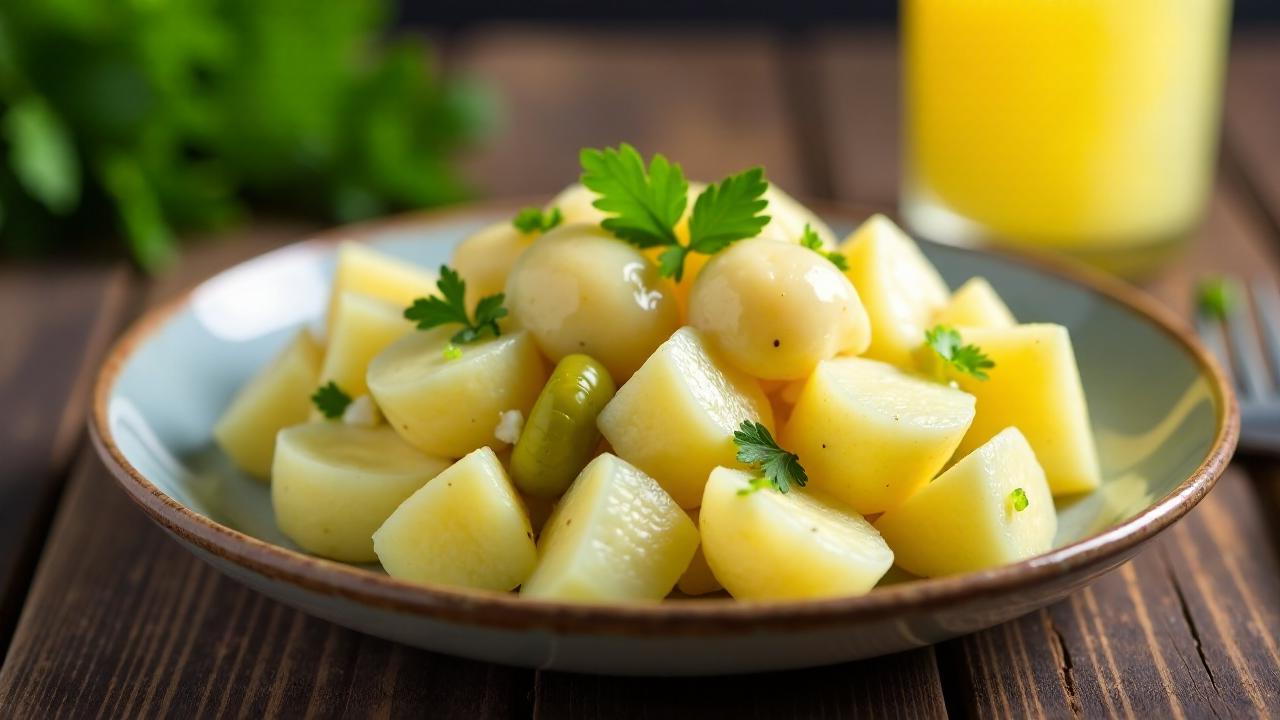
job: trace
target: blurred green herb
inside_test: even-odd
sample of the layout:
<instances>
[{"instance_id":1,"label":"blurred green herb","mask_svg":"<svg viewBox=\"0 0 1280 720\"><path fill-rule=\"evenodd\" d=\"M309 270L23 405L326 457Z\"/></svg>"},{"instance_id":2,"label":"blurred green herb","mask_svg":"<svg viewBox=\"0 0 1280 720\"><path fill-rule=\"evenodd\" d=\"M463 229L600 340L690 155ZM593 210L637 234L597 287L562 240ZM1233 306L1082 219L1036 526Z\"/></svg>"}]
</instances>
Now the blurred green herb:
<instances>
[{"instance_id":1,"label":"blurred green herb","mask_svg":"<svg viewBox=\"0 0 1280 720\"><path fill-rule=\"evenodd\" d=\"M1239 300L1240 290L1238 283L1229 277L1219 275L1205 278L1200 281L1197 290L1197 304L1201 313L1207 316L1225 321Z\"/></svg>"},{"instance_id":2,"label":"blurred green herb","mask_svg":"<svg viewBox=\"0 0 1280 720\"><path fill-rule=\"evenodd\" d=\"M0 5L0 250L25 254L49 251L78 238L100 239L117 229L142 267L155 270L172 257L175 231L224 227L253 204L342 222L400 209L461 200L467 192L453 165L454 154L484 129L490 113L485 96L469 86L441 81L423 44L413 40L382 41L389 3L291 0L8 0Z\"/></svg>"}]
</instances>

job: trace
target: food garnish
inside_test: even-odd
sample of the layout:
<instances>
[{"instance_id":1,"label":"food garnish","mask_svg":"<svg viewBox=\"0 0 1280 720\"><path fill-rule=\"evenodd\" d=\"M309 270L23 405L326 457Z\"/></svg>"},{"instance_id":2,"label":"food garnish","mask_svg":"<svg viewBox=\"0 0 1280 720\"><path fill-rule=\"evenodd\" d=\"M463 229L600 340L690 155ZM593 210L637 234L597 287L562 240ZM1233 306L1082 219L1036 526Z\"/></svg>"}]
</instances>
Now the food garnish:
<instances>
[{"instance_id":1,"label":"food garnish","mask_svg":"<svg viewBox=\"0 0 1280 720\"><path fill-rule=\"evenodd\" d=\"M503 305L505 297L503 292L481 298L476 307L473 320L466 310L465 297L466 284L456 271L446 265L442 265L437 285L441 295L415 299L411 306L404 311L405 318L416 323L419 331L453 323L465 326L451 337L451 342L456 345L470 343L480 339L487 333L497 338L501 333L498 321L509 313Z\"/></svg>"},{"instance_id":2,"label":"food garnish","mask_svg":"<svg viewBox=\"0 0 1280 720\"><path fill-rule=\"evenodd\" d=\"M1240 293L1239 284L1229 277L1219 275L1202 279L1198 285L1197 296L1197 303L1199 311L1204 315L1221 320L1225 320L1237 304Z\"/></svg>"},{"instance_id":3,"label":"food garnish","mask_svg":"<svg viewBox=\"0 0 1280 720\"><path fill-rule=\"evenodd\" d=\"M341 418L348 407L353 401L352 397L339 388L336 382L331 381L319 387L311 397L311 401L326 419L332 420Z\"/></svg>"},{"instance_id":4,"label":"food garnish","mask_svg":"<svg viewBox=\"0 0 1280 720\"><path fill-rule=\"evenodd\" d=\"M1013 490L1009 496L1009 501L1014 511L1021 512L1025 510L1029 505L1029 500L1023 488L1019 487Z\"/></svg>"},{"instance_id":5,"label":"food garnish","mask_svg":"<svg viewBox=\"0 0 1280 720\"><path fill-rule=\"evenodd\" d=\"M781 448L764 425L753 421L744 421L734 433L734 442L738 447L737 460L762 472L763 476L752 481L749 486L739 491L739 495L748 495L771 484L777 491L786 494L793 484L803 488L809 479L797 455Z\"/></svg>"},{"instance_id":6,"label":"food garnish","mask_svg":"<svg viewBox=\"0 0 1280 720\"><path fill-rule=\"evenodd\" d=\"M821 239L807 222L800 240L800 244L826 258L836 266L840 271L847 271L849 267L847 259L845 255L837 251L828 251L824 247Z\"/></svg>"},{"instance_id":7,"label":"food garnish","mask_svg":"<svg viewBox=\"0 0 1280 720\"><path fill-rule=\"evenodd\" d=\"M554 208L546 212L536 207L527 207L520 210L512 222L513 226L525 234L536 232L546 232L562 224L563 218L560 208Z\"/></svg>"},{"instance_id":8,"label":"food garnish","mask_svg":"<svg viewBox=\"0 0 1280 720\"><path fill-rule=\"evenodd\" d=\"M975 344L963 344L960 333L951 327L939 324L925 333L926 343L951 369L968 374L980 380L988 380L989 376L986 371L995 368L995 363Z\"/></svg>"}]
</instances>

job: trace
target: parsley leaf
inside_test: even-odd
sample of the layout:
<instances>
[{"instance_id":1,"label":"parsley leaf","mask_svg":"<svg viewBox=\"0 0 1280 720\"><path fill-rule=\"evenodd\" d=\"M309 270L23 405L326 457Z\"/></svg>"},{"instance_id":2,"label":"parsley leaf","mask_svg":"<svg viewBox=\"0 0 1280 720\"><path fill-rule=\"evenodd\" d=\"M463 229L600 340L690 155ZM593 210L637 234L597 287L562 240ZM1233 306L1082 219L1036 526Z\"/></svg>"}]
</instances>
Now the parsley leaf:
<instances>
[{"instance_id":1,"label":"parsley leaf","mask_svg":"<svg viewBox=\"0 0 1280 720\"><path fill-rule=\"evenodd\" d=\"M477 304L473 321L468 315L465 302L466 284L454 269L442 265L437 286L441 295L415 299L411 306L404 311L405 318L416 323L418 329L423 330L446 324L461 324L465 326L451 337L451 343L462 344L473 342L490 332L495 338L501 334L497 321L509 313L503 305L506 296L502 293L481 298Z\"/></svg>"},{"instance_id":2,"label":"parsley leaf","mask_svg":"<svg viewBox=\"0 0 1280 720\"><path fill-rule=\"evenodd\" d=\"M536 207L527 207L519 211L512 222L514 227L524 234L528 234L536 232L546 232L560 225L563 220L563 215L558 207L554 207L547 213Z\"/></svg>"},{"instance_id":3,"label":"parsley leaf","mask_svg":"<svg viewBox=\"0 0 1280 720\"><path fill-rule=\"evenodd\" d=\"M339 388L336 382L331 381L325 385L320 386L310 398L315 407L329 420L341 418L349 405L353 402L352 398Z\"/></svg>"},{"instance_id":4,"label":"parsley leaf","mask_svg":"<svg viewBox=\"0 0 1280 720\"><path fill-rule=\"evenodd\" d=\"M960 372L966 373L980 380L988 380L989 376L986 371L995 368L995 363L977 346L972 344L964 345L960 335L955 329L944 325L938 325L925 332L926 344L934 350L952 368Z\"/></svg>"},{"instance_id":5,"label":"parsley leaf","mask_svg":"<svg viewBox=\"0 0 1280 720\"><path fill-rule=\"evenodd\" d=\"M756 236L769 221L771 217L759 214L769 205L763 196L768 187L762 167L754 167L709 186L697 197L689 222L689 250L709 255L719 251L738 240Z\"/></svg>"},{"instance_id":6,"label":"parsley leaf","mask_svg":"<svg viewBox=\"0 0 1280 720\"><path fill-rule=\"evenodd\" d=\"M602 227L622 239L640 248L678 244L674 229L686 209L688 184L679 165L671 163L661 154L653 155L647 170L639 153L630 144L622 143L619 147L601 150L586 148L579 153L583 172L580 179L583 185L601 197L592 202L594 207L612 215L602 222Z\"/></svg>"},{"instance_id":7,"label":"parsley leaf","mask_svg":"<svg viewBox=\"0 0 1280 720\"><path fill-rule=\"evenodd\" d=\"M800 241L801 245L821 255L829 260L841 271L847 271L849 268L847 259L844 254L837 251L829 251L825 250L821 239L808 223L806 223L803 234Z\"/></svg>"},{"instance_id":8,"label":"parsley leaf","mask_svg":"<svg viewBox=\"0 0 1280 720\"><path fill-rule=\"evenodd\" d=\"M1011 492L1008 497L1010 503L1014 511L1021 512L1025 510L1029 505L1029 500L1023 488L1018 487Z\"/></svg>"},{"instance_id":9,"label":"parsley leaf","mask_svg":"<svg viewBox=\"0 0 1280 720\"><path fill-rule=\"evenodd\" d=\"M1201 280L1198 286L1197 295L1197 305L1201 313L1207 316L1221 320L1225 320L1237 304L1240 296L1240 287L1233 279L1223 276L1215 276Z\"/></svg>"},{"instance_id":10,"label":"parsley leaf","mask_svg":"<svg viewBox=\"0 0 1280 720\"><path fill-rule=\"evenodd\" d=\"M777 444L767 428L758 422L744 421L738 430L734 432L734 441L738 448L736 457L738 461L760 470L769 483L781 493L788 493L792 484L802 487L806 485L808 478L796 454L785 451ZM763 487L763 483L753 481L749 487L738 493L745 495Z\"/></svg>"}]
</instances>

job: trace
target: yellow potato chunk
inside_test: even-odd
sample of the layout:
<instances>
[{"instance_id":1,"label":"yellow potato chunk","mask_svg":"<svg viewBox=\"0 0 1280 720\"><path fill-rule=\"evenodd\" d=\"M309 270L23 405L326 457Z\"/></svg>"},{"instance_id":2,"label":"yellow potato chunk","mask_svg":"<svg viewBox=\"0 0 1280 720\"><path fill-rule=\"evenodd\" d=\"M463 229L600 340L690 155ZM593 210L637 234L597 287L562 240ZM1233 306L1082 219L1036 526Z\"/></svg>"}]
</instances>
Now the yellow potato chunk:
<instances>
[{"instance_id":1,"label":"yellow potato chunk","mask_svg":"<svg viewBox=\"0 0 1280 720\"><path fill-rule=\"evenodd\" d=\"M544 210L550 212L553 208L557 208L561 211L564 224L576 224L599 225L608 215L593 206L594 201L600 197L579 183L573 183L560 192L546 206Z\"/></svg>"},{"instance_id":2,"label":"yellow potato chunk","mask_svg":"<svg viewBox=\"0 0 1280 720\"><path fill-rule=\"evenodd\" d=\"M986 382L958 373L956 379L962 388L977 398L977 414L972 426L960 444L959 453L968 454L1007 427L1016 426L1026 438L1044 470L1054 496L1093 490L1100 484L1100 469L1084 393L1069 333L1065 327L1052 324L1029 324L1006 328L962 328L963 342L979 346L995 363Z\"/></svg>"},{"instance_id":3,"label":"yellow potato chunk","mask_svg":"<svg viewBox=\"0 0 1280 720\"><path fill-rule=\"evenodd\" d=\"M213 428L214 440L237 467L256 478L265 481L270 477L277 432L283 428L305 422L311 410L310 396L316 388L320 362L321 348L308 331L302 331L297 334L278 356L247 383L237 394Z\"/></svg>"},{"instance_id":4,"label":"yellow potato chunk","mask_svg":"<svg viewBox=\"0 0 1280 720\"><path fill-rule=\"evenodd\" d=\"M602 434L618 455L654 478L684 508L697 508L709 472L717 466L736 466L736 448L732 434L745 421L757 421L772 429L772 412L768 401L755 380L732 367L712 352L696 329L685 327L660 346L627 383L623 385L597 418Z\"/></svg>"},{"instance_id":5,"label":"yellow potato chunk","mask_svg":"<svg viewBox=\"0 0 1280 720\"><path fill-rule=\"evenodd\" d=\"M404 318L402 308L360 293L342 292L330 321L328 341L320 371L319 385L333 381L352 398L367 393L366 374L368 366L372 359L390 344L413 330L414 326Z\"/></svg>"},{"instance_id":6,"label":"yellow potato chunk","mask_svg":"<svg viewBox=\"0 0 1280 720\"><path fill-rule=\"evenodd\" d=\"M558 504L539 538L537 567L522 588L521 595L546 599L588 601L655 601L668 595L691 560L698 544L698 531L687 515L653 479L614 455L604 453L587 465Z\"/></svg>"},{"instance_id":7,"label":"yellow potato chunk","mask_svg":"<svg viewBox=\"0 0 1280 720\"><path fill-rule=\"evenodd\" d=\"M687 567L677 583L677 588L684 594L694 596L712 593L723 589L710 569L700 544ZM693 510L688 513L695 526L699 525L699 510Z\"/></svg>"},{"instance_id":8,"label":"yellow potato chunk","mask_svg":"<svg viewBox=\"0 0 1280 720\"><path fill-rule=\"evenodd\" d=\"M1046 552L1051 548L1057 525L1055 507L1046 479L1030 445L1016 428L1007 428L943 473L901 505L883 514L874 524L894 551L898 565L912 574L931 577L974 571L1006 564ZM1025 494L1026 506L1019 510L1015 490L1020 489Z\"/></svg>"},{"instance_id":9,"label":"yellow potato chunk","mask_svg":"<svg viewBox=\"0 0 1280 720\"><path fill-rule=\"evenodd\" d=\"M601 362L618 382L627 379L664 340L679 327L680 319L671 284L659 276L657 267L636 248L607 234L602 228L581 225L560 226L542 236L518 259L506 283L507 302L516 323L530 333L545 356L556 362L572 353L584 353Z\"/></svg>"},{"instance_id":10,"label":"yellow potato chunk","mask_svg":"<svg viewBox=\"0 0 1280 720\"><path fill-rule=\"evenodd\" d=\"M444 352L458 326L445 326L426 331L416 331L391 344L370 363L367 378L369 389L390 424L406 441L427 453L447 457L461 457L482 446L497 443L494 433L503 412L516 409L526 417L549 373L532 340L526 332L509 333L458 346L461 355L453 359Z\"/></svg>"},{"instance_id":11,"label":"yellow potato chunk","mask_svg":"<svg viewBox=\"0 0 1280 720\"><path fill-rule=\"evenodd\" d=\"M782 433L781 444L798 455L810 478L810 486L843 502L864 515L880 513L900 503L941 470L962 439L976 415L973 395L908 373L886 363L860 358L838 358L822 363L806 383Z\"/></svg>"},{"instance_id":12,"label":"yellow potato chunk","mask_svg":"<svg viewBox=\"0 0 1280 720\"><path fill-rule=\"evenodd\" d=\"M437 273L357 243L345 242L340 245L327 318L333 318L339 300L343 292L356 292L379 299L401 308L408 307L414 299L431 295L436 292Z\"/></svg>"},{"instance_id":13,"label":"yellow potato chunk","mask_svg":"<svg viewBox=\"0 0 1280 720\"><path fill-rule=\"evenodd\" d=\"M957 327L1011 327L1017 323L1011 311L987 281L980 277L974 277L962 285L952 296L949 302L935 317L934 323Z\"/></svg>"},{"instance_id":14,"label":"yellow potato chunk","mask_svg":"<svg viewBox=\"0 0 1280 720\"><path fill-rule=\"evenodd\" d=\"M865 356L901 366L910 365L912 351L924 341L924 333L937 313L946 305L949 295L948 289L941 277L912 240L887 218L877 214L865 221L840 247L849 262L848 274L871 320L871 342Z\"/></svg>"},{"instance_id":15,"label":"yellow potato chunk","mask_svg":"<svg viewBox=\"0 0 1280 720\"><path fill-rule=\"evenodd\" d=\"M771 380L793 380L807 377L820 362L840 354L860 354L871 344L871 333L867 314L853 285L829 259L801 245L765 238L755 238L738 242L715 256L700 273L689 300L689 324L698 329L735 366L754 377Z\"/></svg>"},{"instance_id":16,"label":"yellow potato chunk","mask_svg":"<svg viewBox=\"0 0 1280 720\"><path fill-rule=\"evenodd\" d=\"M809 226L823 242L824 247L835 248L837 244L836 236L827 223L820 218L811 210L797 201L774 183L770 183L764 197L768 204L764 213L770 217L770 221L761 231L761 237L771 237L795 243L803 236L805 225Z\"/></svg>"},{"instance_id":17,"label":"yellow potato chunk","mask_svg":"<svg viewBox=\"0 0 1280 720\"><path fill-rule=\"evenodd\" d=\"M513 590L527 579L538 561L535 540L527 511L498 458L490 448L484 446L454 463L404 501L372 535L373 546L384 569L393 577L419 583L448 585L504 592Z\"/></svg>"},{"instance_id":18,"label":"yellow potato chunk","mask_svg":"<svg viewBox=\"0 0 1280 720\"><path fill-rule=\"evenodd\" d=\"M448 466L447 460L422 454L404 442L388 427L366 428L335 422L317 422L290 427L279 433L272 475L272 501L277 524L282 532L310 553L345 562L371 562L376 560L372 535L402 502Z\"/></svg>"},{"instance_id":19,"label":"yellow potato chunk","mask_svg":"<svg viewBox=\"0 0 1280 720\"><path fill-rule=\"evenodd\" d=\"M454 251L452 266L467 284L466 301L469 309L474 310L476 304L483 297L503 292L511 269L521 254L529 247L537 233L527 235L522 233L509 221L503 221L485 227L463 240Z\"/></svg>"},{"instance_id":20,"label":"yellow potato chunk","mask_svg":"<svg viewBox=\"0 0 1280 720\"><path fill-rule=\"evenodd\" d=\"M871 590L893 564L894 554L872 525L849 507L819 494L795 488L785 494L768 487L741 495L750 485L753 474L719 467L712 472L706 485L699 523L705 557L715 576L734 598L753 600L799 599L859 595Z\"/></svg>"}]
</instances>

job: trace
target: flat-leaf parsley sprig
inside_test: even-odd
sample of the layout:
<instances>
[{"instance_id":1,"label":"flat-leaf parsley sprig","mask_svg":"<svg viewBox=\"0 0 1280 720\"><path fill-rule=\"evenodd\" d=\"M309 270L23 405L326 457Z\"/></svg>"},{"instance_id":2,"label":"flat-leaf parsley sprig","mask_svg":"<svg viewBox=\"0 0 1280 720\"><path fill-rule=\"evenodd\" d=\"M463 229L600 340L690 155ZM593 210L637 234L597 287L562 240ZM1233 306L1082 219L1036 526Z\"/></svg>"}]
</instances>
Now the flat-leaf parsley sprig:
<instances>
[{"instance_id":1,"label":"flat-leaf parsley sprig","mask_svg":"<svg viewBox=\"0 0 1280 720\"><path fill-rule=\"evenodd\" d=\"M689 240L687 245L681 243L675 230L687 206L688 183L679 164L669 162L662 154L654 154L646 168L643 158L631 145L623 143L617 148L596 149L586 148L581 151L582 184L599 196L592 205L609 215L600 225L611 234L640 248L666 247L659 257L660 275L682 280L684 262L690 252L712 255L736 241L758 235L771 218L761 214L769 203L763 198L768 186L762 167L755 167L728 177L708 187L696 198L689 220Z\"/></svg>"},{"instance_id":2,"label":"flat-leaf parsley sprig","mask_svg":"<svg viewBox=\"0 0 1280 720\"><path fill-rule=\"evenodd\" d=\"M559 207L554 207L549 211L545 212L538 207L527 207L520 210L512 222L513 226L522 233L527 234L535 232L544 233L560 225L563 220L563 215Z\"/></svg>"},{"instance_id":3,"label":"flat-leaf parsley sprig","mask_svg":"<svg viewBox=\"0 0 1280 720\"><path fill-rule=\"evenodd\" d=\"M353 398L342 390L333 380L319 387L310 398L312 402L325 418L331 420L341 418L349 405L353 402Z\"/></svg>"},{"instance_id":4,"label":"flat-leaf parsley sprig","mask_svg":"<svg viewBox=\"0 0 1280 720\"><path fill-rule=\"evenodd\" d=\"M793 484L800 487L805 486L808 480L807 474L800 464L798 456L781 448L774 439L768 429L759 422L744 421L732 437L738 448L736 459L762 472L763 477L754 479L747 488L740 489L738 495L748 495L771 484L779 492L786 494Z\"/></svg>"},{"instance_id":5,"label":"flat-leaf parsley sprig","mask_svg":"<svg viewBox=\"0 0 1280 720\"><path fill-rule=\"evenodd\" d=\"M989 379L988 370L995 368L995 363L975 344L963 344L960 333L951 327L940 324L925 332L926 344L946 363L946 367L984 381Z\"/></svg>"},{"instance_id":6,"label":"flat-leaf parsley sprig","mask_svg":"<svg viewBox=\"0 0 1280 720\"><path fill-rule=\"evenodd\" d=\"M847 271L849 267L847 259L845 255L837 251L829 251L824 248L823 243L821 239L807 222L800 240L800 244L826 258L841 271Z\"/></svg>"},{"instance_id":7,"label":"flat-leaf parsley sprig","mask_svg":"<svg viewBox=\"0 0 1280 720\"><path fill-rule=\"evenodd\" d=\"M497 321L509 314L504 305L505 295L501 293L482 297L477 304L473 316L468 314L465 301L466 284L455 270L442 264L437 285L441 295L415 299L411 306L404 311L405 318L416 323L418 329L424 330L447 324L460 324L464 327L452 336L451 342L455 344L471 343L489 334L496 338L501 332Z\"/></svg>"}]
</instances>

